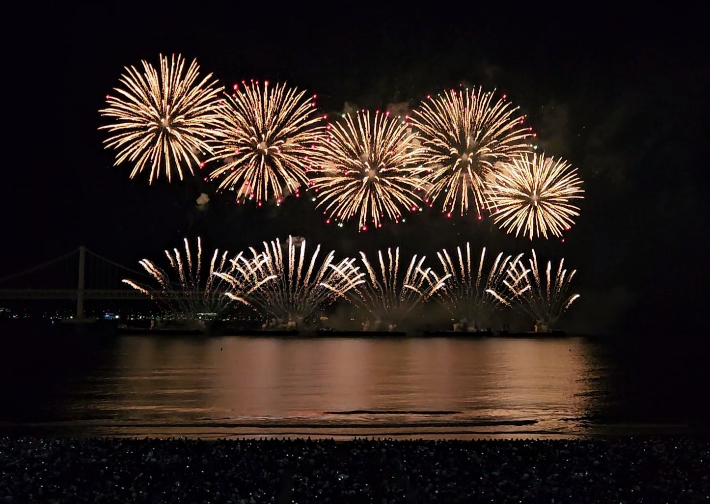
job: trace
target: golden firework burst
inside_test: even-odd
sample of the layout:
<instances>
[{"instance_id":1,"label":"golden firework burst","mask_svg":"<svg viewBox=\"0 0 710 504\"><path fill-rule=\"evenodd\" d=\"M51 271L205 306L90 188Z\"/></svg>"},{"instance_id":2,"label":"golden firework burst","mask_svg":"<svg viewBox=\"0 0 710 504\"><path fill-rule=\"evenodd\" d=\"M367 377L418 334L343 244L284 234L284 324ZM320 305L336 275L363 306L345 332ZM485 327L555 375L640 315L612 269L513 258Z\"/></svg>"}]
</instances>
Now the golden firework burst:
<instances>
[{"instance_id":1,"label":"golden firework burst","mask_svg":"<svg viewBox=\"0 0 710 504\"><path fill-rule=\"evenodd\" d=\"M114 88L117 94L107 96L107 107L99 111L103 116L114 119L114 123L98 128L109 131L112 135L104 141L105 147L117 150L115 166L127 161L133 165L130 177L134 177L146 169L150 169L149 184L163 173L170 182L174 171L183 179L185 170L193 175L193 168L200 164L200 154L212 152L208 141L215 138L219 127L219 111L221 104L218 95L221 91L211 73L198 82L199 67L195 59L185 71L185 61L181 55L174 55L170 58L160 55L160 71L156 70L150 63L142 60L143 72L132 66L125 67L126 73L121 76L120 82L123 86Z\"/></svg>"},{"instance_id":2,"label":"golden firework burst","mask_svg":"<svg viewBox=\"0 0 710 504\"><path fill-rule=\"evenodd\" d=\"M579 208L571 203L576 199L583 199L583 191L580 186L582 182L577 175L577 169L573 169L565 160L546 157L542 154L532 154L515 158L495 174L495 178L488 186L488 205L496 224L511 234L514 230L516 237L521 233L531 239L541 236L547 238L549 233L554 236L561 236L573 223L573 217L579 216Z\"/></svg>"},{"instance_id":3,"label":"golden firework burst","mask_svg":"<svg viewBox=\"0 0 710 504\"><path fill-rule=\"evenodd\" d=\"M259 205L273 197L279 205L287 194L298 193L300 185L306 183L316 138L321 132L320 119L315 110L315 96L306 97L305 92L282 84L271 86L265 81L262 86L254 80L241 86L235 85L233 94L228 96L226 106L222 110L223 133L215 143L215 153L212 159L223 163L211 172L210 178L224 177L219 184L220 189L229 189L236 192L237 201L255 200Z\"/></svg>"},{"instance_id":4,"label":"golden firework burst","mask_svg":"<svg viewBox=\"0 0 710 504\"><path fill-rule=\"evenodd\" d=\"M451 90L435 97L428 97L419 108L412 113L412 124L420 131L427 158L425 180L430 184L426 200L431 207L436 200L443 199L442 211L450 215L458 205L462 216L468 212L470 204L474 206L479 217L485 205L485 184L498 163L530 150L529 138L533 136L531 128L522 126L524 118L512 104L503 98L495 100L493 92L484 92L479 88L471 89Z\"/></svg>"},{"instance_id":5,"label":"golden firework burst","mask_svg":"<svg viewBox=\"0 0 710 504\"><path fill-rule=\"evenodd\" d=\"M368 223L380 228L384 217L398 222L405 211L420 211L421 194L424 183L416 176L422 171L423 153L416 136L404 118L392 116L388 113L362 111L353 115L349 114L328 126L328 134L321 138L318 144L318 162L309 183L317 194L318 206L323 208L328 220L347 221L357 214L360 230L368 230Z\"/></svg>"}]
</instances>

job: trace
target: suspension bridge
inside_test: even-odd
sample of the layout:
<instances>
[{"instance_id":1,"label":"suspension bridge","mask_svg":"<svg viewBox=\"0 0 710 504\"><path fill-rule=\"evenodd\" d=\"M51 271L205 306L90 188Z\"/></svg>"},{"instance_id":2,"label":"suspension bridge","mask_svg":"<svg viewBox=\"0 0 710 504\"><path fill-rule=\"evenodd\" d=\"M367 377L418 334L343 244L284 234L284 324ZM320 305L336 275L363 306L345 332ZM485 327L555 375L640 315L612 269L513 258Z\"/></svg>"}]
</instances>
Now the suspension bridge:
<instances>
[{"instance_id":1,"label":"suspension bridge","mask_svg":"<svg viewBox=\"0 0 710 504\"><path fill-rule=\"evenodd\" d=\"M76 300L76 313L74 318L78 321L87 320L84 315L84 301L89 300L147 300L151 297L136 290L120 281L127 276L142 279L148 278L147 274L126 267L97 254L81 246L73 251L33 267L0 278L0 300Z\"/></svg>"}]
</instances>

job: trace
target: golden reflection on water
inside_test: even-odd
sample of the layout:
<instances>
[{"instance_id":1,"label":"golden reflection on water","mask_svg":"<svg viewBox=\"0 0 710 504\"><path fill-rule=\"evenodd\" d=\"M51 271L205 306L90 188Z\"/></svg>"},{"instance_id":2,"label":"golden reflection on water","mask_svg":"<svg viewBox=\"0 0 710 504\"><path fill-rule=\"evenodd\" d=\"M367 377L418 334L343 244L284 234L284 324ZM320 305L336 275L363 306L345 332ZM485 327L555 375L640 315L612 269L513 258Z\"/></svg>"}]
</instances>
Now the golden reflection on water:
<instances>
[{"instance_id":1,"label":"golden reflection on water","mask_svg":"<svg viewBox=\"0 0 710 504\"><path fill-rule=\"evenodd\" d=\"M477 340L435 338L375 339L279 339L229 337L205 339L130 337L120 339L116 361L98 377L86 377L86 387L93 387L91 397L80 399L83 407L102 411L104 432L112 434L209 436L290 435L392 435L404 433L438 437L584 435L584 417L592 407L590 402L593 367L590 344L581 338L539 340L490 338ZM515 425L528 420L530 425Z\"/></svg>"}]
</instances>

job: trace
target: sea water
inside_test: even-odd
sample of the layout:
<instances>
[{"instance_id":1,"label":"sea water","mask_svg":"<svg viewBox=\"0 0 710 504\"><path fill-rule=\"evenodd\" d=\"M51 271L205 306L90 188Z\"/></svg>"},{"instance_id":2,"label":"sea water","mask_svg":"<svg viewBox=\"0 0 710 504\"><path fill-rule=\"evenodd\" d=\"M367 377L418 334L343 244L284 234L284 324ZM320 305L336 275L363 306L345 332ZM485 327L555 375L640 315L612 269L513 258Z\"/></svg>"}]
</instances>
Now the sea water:
<instances>
[{"instance_id":1,"label":"sea water","mask_svg":"<svg viewBox=\"0 0 710 504\"><path fill-rule=\"evenodd\" d=\"M678 433L691 432L698 424L701 400L695 360L665 347L646 353L605 339L577 337L547 339L523 338L317 338L117 336L97 329L84 334L15 327L1 334L0 435L179 437L203 438L309 436L313 438L389 437L404 438L550 438Z\"/></svg>"}]
</instances>

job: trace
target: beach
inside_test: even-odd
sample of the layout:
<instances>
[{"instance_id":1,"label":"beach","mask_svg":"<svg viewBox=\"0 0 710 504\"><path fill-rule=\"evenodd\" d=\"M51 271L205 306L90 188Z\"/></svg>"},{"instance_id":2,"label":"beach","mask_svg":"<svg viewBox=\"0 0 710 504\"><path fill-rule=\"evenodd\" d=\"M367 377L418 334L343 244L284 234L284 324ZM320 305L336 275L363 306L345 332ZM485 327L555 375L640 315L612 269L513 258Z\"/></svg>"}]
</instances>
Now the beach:
<instances>
[{"instance_id":1,"label":"beach","mask_svg":"<svg viewBox=\"0 0 710 504\"><path fill-rule=\"evenodd\" d=\"M710 484L707 467L710 456L710 441L706 437L663 437L561 440L397 441L389 439L357 439L349 441L290 439L230 440L169 439L67 438L7 437L0 439L0 504L43 502L50 503L231 503L235 504L328 502L335 503L450 503L465 502L566 503L656 502L695 503L710 501Z\"/></svg>"}]
</instances>

